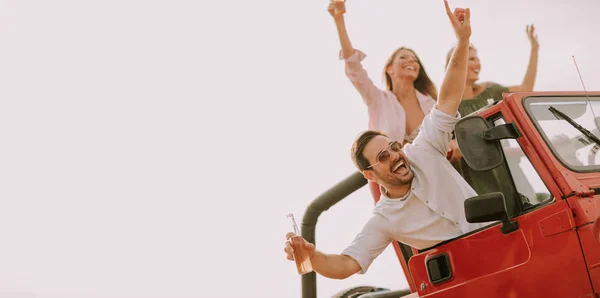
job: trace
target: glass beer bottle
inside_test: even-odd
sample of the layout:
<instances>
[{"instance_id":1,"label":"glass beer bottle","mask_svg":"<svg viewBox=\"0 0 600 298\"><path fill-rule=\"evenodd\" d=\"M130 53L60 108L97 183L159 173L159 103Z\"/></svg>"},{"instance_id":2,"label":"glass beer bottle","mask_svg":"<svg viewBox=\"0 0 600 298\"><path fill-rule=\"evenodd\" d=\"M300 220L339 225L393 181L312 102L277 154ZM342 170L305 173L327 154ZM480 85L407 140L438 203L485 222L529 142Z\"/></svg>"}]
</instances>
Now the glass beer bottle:
<instances>
[{"instance_id":1,"label":"glass beer bottle","mask_svg":"<svg viewBox=\"0 0 600 298\"><path fill-rule=\"evenodd\" d=\"M294 232L296 235L288 239L293 249L293 254L294 258L297 268L298 274L302 275L313 271L311 262L309 254L304 245L304 240L301 235L294 218L292 214L288 214L288 218L291 218L293 224Z\"/></svg>"}]
</instances>

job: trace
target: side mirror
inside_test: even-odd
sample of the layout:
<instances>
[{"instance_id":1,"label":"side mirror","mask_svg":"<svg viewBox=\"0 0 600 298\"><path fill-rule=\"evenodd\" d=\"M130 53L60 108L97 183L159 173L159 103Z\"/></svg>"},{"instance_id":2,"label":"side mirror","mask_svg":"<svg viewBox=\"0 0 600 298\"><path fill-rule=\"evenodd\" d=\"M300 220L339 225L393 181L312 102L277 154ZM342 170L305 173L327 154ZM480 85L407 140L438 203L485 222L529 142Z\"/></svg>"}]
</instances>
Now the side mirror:
<instances>
[{"instance_id":1,"label":"side mirror","mask_svg":"<svg viewBox=\"0 0 600 298\"><path fill-rule=\"evenodd\" d=\"M487 122L482 116L469 116L459 120L455 126L455 131L457 143L460 151L468 166L477 171L483 171L490 170L497 167L502 163L503 159L502 151L499 142L484 139L483 134L489 130Z\"/></svg>"},{"instance_id":2,"label":"side mirror","mask_svg":"<svg viewBox=\"0 0 600 298\"><path fill-rule=\"evenodd\" d=\"M480 223L494 221L502 221L503 223L501 228L502 234L508 234L518 229L518 222L509 220L505 200L503 195L500 191L486 194L473 197L465 200L464 205L466 218L469 223Z\"/></svg>"}]
</instances>

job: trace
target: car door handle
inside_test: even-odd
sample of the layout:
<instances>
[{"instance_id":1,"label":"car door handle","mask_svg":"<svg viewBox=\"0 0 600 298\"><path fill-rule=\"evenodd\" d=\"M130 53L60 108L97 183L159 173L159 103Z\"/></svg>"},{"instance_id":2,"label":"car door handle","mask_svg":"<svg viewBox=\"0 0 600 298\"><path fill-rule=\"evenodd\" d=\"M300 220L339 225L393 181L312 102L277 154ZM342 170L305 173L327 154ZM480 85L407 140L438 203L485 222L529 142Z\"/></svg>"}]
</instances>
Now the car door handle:
<instances>
[{"instance_id":1,"label":"car door handle","mask_svg":"<svg viewBox=\"0 0 600 298\"><path fill-rule=\"evenodd\" d=\"M441 253L430 257L426 261L426 265L429 278L431 283L435 285L446 281L452 278L452 268L449 257L447 253Z\"/></svg>"}]
</instances>

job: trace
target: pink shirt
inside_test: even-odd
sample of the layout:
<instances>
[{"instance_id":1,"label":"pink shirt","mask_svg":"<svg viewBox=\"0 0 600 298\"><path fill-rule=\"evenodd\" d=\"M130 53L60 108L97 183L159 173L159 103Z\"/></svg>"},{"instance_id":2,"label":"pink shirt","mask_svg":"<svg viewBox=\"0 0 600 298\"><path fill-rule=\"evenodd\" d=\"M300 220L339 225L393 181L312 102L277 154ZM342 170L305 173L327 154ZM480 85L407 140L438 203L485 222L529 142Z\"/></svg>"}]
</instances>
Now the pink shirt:
<instances>
[{"instance_id":1,"label":"pink shirt","mask_svg":"<svg viewBox=\"0 0 600 298\"><path fill-rule=\"evenodd\" d=\"M345 71L347 76L358 91L368 108L369 126L369 130L377 130L386 133L392 140L403 141L407 135L405 111L395 95L391 91L379 89L369 77L361 62L367 56L362 52L355 49L354 53L345 60ZM436 100L429 96L415 90L421 109L426 116L435 104ZM340 59L343 60L342 55L340 50Z\"/></svg>"}]
</instances>

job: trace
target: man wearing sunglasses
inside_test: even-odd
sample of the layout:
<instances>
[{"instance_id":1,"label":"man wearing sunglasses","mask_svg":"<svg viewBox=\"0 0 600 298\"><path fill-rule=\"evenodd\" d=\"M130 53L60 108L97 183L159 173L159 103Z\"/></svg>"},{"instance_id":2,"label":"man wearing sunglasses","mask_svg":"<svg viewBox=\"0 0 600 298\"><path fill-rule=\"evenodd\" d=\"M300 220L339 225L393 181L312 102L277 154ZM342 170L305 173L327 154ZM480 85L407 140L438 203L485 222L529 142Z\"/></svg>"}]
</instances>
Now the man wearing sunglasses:
<instances>
[{"instance_id":1,"label":"man wearing sunglasses","mask_svg":"<svg viewBox=\"0 0 600 298\"><path fill-rule=\"evenodd\" d=\"M368 180L378 183L381 187L381 198L374 210L373 215L349 247L340 254L326 254L315 250L315 246L305 241L305 247L309 252L314 270L325 277L340 279L346 278L356 273L365 273L372 262L393 241L399 241L418 249L426 249L443 241L454 238L484 226L486 224L471 224L466 221L463 208L465 199L478 195L451 165L446 158L447 150L454 126L460 117L457 110L462 97L466 79L470 32L470 10L458 8L452 13L445 0L446 11L458 40L440 90L439 98L435 107L424 119L419 134L412 143L404 146L380 132L368 131L361 134L354 143L352 149L352 157L356 166ZM286 242L286 251L288 259L293 260L291 245ZM288 239L295 235L288 232Z\"/></svg>"}]
</instances>

